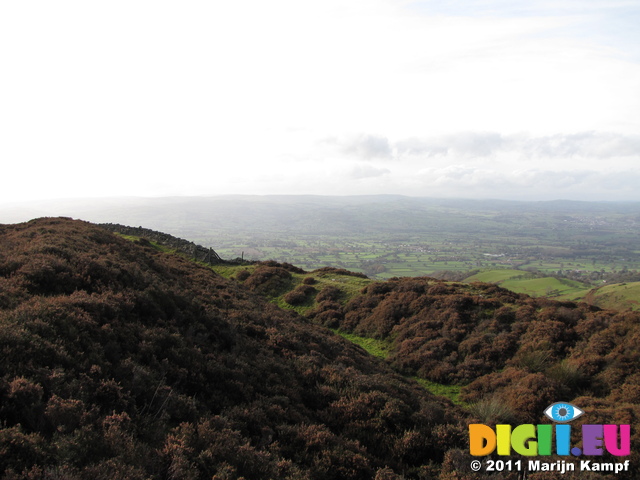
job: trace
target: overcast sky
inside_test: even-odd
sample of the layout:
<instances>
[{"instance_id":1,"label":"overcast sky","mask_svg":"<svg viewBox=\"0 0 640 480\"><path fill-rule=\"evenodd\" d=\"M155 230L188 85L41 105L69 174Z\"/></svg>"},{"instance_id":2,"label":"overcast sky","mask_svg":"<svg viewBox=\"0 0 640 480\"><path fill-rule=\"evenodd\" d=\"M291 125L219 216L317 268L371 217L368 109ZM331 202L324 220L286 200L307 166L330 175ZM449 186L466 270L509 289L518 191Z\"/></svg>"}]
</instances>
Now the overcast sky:
<instances>
[{"instance_id":1,"label":"overcast sky","mask_svg":"<svg viewBox=\"0 0 640 480\"><path fill-rule=\"evenodd\" d=\"M351 0L142 1L138 0L9 0L0 2L0 202L62 197L242 194L372 194L523 199L640 200L640 2L636 0L451 0L447 1Z\"/></svg>"}]
</instances>

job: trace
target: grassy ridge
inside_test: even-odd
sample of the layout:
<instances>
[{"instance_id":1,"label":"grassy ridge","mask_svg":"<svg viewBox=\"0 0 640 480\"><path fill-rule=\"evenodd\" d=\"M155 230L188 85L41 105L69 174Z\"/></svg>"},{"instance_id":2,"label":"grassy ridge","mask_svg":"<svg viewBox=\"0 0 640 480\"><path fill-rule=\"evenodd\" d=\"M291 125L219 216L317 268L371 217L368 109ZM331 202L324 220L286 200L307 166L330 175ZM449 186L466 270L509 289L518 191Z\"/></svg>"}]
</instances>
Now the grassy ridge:
<instances>
[{"instance_id":1,"label":"grassy ridge","mask_svg":"<svg viewBox=\"0 0 640 480\"><path fill-rule=\"evenodd\" d=\"M490 270L481 272L465 279L465 282L472 282L477 281L497 284L502 287L517 293L523 293L537 297L543 296L550 297L556 297L573 300L582 298L592 289L588 285L574 280L551 277L542 277L521 270L505 269L503 270Z\"/></svg>"},{"instance_id":2,"label":"grassy ridge","mask_svg":"<svg viewBox=\"0 0 640 480\"><path fill-rule=\"evenodd\" d=\"M465 279L465 282L481 282L494 283L502 287L517 293L523 293L536 297L546 297L555 298L560 300L583 301L602 308L618 310L640 310L640 282L634 282L606 285L601 287L593 288L586 284L574 280L552 277L534 277L526 271L508 269L499 269L480 272Z\"/></svg>"},{"instance_id":3,"label":"grassy ridge","mask_svg":"<svg viewBox=\"0 0 640 480\"><path fill-rule=\"evenodd\" d=\"M521 276L525 273L519 270L509 269L501 269L499 270L489 270L480 272L476 274L465 279L466 282L474 282L474 281L490 283L499 283L517 276Z\"/></svg>"},{"instance_id":4,"label":"grassy ridge","mask_svg":"<svg viewBox=\"0 0 640 480\"><path fill-rule=\"evenodd\" d=\"M284 298L287 293L302 285L309 279L313 279L312 285L318 292L329 286L338 288L341 292L340 302L344 304L360 292L361 289L373 281L372 280L334 271L315 270L317 271L301 273L292 272L290 281L277 290L275 295L268 295L271 301L282 308L288 309L292 309L303 315L316 306L315 300L311 299L302 305L294 306L287 303ZM217 273L226 278L231 279L237 278L244 272L253 273L259 265L249 265L245 266L235 265L215 265L210 267Z\"/></svg>"},{"instance_id":5,"label":"grassy ridge","mask_svg":"<svg viewBox=\"0 0 640 480\"><path fill-rule=\"evenodd\" d=\"M632 282L618 284L608 285L598 288L592 290L585 296L584 300L591 304L604 308L624 310L627 309L636 310L640 310L640 282Z\"/></svg>"}]
</instances>

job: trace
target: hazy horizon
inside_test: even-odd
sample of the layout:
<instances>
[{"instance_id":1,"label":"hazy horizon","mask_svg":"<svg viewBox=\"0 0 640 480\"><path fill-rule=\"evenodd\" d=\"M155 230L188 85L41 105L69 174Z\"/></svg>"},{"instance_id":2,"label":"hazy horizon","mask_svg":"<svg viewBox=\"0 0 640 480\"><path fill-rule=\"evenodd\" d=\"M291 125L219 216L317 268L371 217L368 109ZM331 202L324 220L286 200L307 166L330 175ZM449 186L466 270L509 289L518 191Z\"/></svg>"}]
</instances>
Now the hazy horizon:
<instances>
[{"instance_id":1,"label":"hazy horizon","mask_svg":"<svg viewBox=\"0 0 640 480\"><path fill-rule=\"evenodd\" d=\"M262 195L240 194L225 194L219 195L148 197L133 196L90 198L64 198L0 203L0 224L20 223L41 217L70 217L97 223L123 223L129 225L153 226L153 223L163 216L163 212L167 209L184 220L201 208L200 216L212 208L226 211L231 204L227 201L236 198L253 205L273 203L275 205L303 206L314 199L314 204L329 206L337 201L345 205L364 205L396 200L405 203L413 200L446 205L453 205L466 202L473 208L498 208L502 205L507 208L522 208L526 210L538 204L582 205L589 209L597 208L598 205L640 205L640 201L594 201L572 200L559 198L551 200L516 200L493 198L478 199L459 197L436 197L393 194L350 195L280 194Z\"/></svg>"},{"instance_id":2,"label":"hazy horizon","mask_svg":"<svg viewBox=\"0 0 640 480\"><path fill-rule=\"evenodd\" d=\"M491 0L456 2L389 0L294 0L178 3L116 0L102 5L75 0L49 1L0 3L0 58L4 70L0 80L0 153L4 183L0 193L0 204L57 198L150 197L234 194L401 195L425 197L523 200L640 201L640 163L640 3L630 0L535 2Z\"/></svg>"}]
</instances>

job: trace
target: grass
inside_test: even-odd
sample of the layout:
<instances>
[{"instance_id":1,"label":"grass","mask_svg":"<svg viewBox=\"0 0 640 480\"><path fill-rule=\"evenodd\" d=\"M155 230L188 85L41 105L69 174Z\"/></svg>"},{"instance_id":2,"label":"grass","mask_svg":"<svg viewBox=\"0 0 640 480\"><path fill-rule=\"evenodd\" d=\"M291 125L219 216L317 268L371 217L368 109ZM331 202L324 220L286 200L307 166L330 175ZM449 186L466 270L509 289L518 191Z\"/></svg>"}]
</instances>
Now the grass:
<instances>
[{"instance_id":1,"label":"grass","mask_svg":"<svg viewBox=\"0 0 640 480\"><path fill-rule=\"evenodd\" d=\"M500 283L501 286L517 293L525 293L532 296L548 296L553 297L563 295L569 295L576 292L583 291L589 289L586 285L576 281L565 279L560 279L553 277L541 277L543 278L523 279L509 279Z\"/></svg>"},{"instance_id":2,"label":"grass","mask_svg":"<svg viewBox=\"0 0 640 480\"><path fill-rule=\"evenodd\" d=\"M640 310L640 282L630 282L626 283L608 285L591 290L586 296L585 299L587 302L603 308L607 308L623 310L631 309L632 310Z\"/></svg>"},{"instance_id":3,"label":"grass","mask_svg":"<svg viewBox=\"0 0 640 480\"><path fill-rule=\"evenodd\" d=\"M391 350L391 346L389 341L378 340L373 338L363 337L341 331L337 329L330 329L335 333L355 344L360 346L371 355L378 358L385 359L390 355Z\"/></svg>"},{"instance_id":4,"label":"grass","mask_svg":"<svg viewBox=\"0 0 640 480\"><path fill-rule=\"evenodd\" d=\"M462 406L466 406L465 402L460 401L459 398L461 387L457 385L447 385L441 384L417 377L410 377L413 379L431 393L435 395L443 396L449 399L454 403Z\"/></svg>"},{"instance_id":5,"label":"grass","mask_svg":"<svg viewBox=\"0 0 640 480\"><path fill-rule=\"evenodd\" d=\"M294 311L303 316L318 305L313 298L303 304L294 306L287 303L284 298L286 294L303 284L304 279L310 277L316 281L312 286L319 292L326 286L331 286L336 287L341 290L342 294L340 300L344 305L352 298L358 294L365 286L373 281L370 279L351 276L333 272L308 272L303 274L297 273L292 273L292 278L289 285L277 295L273 297L269 297L269 300L281 308ZM226 278L233 279L240 271L245 270L252 272L257 267L254 265L212 265L212 270Z\"/></svg>"},{"instance_id":6,"label":"grass","mask_svg":"<svg viewBox=\"0 0 640 480\"><path fill-rule=\"evenodd\" d=\"M330 329L335 333L355 344L363 348L366 352L375 357L383 359L387 359L390 354L392 349L390 341L386 340L380 340L348 333L335 329ZM454 403L460 405L467 405L459 400L460 391L461 387L456 385L445 385L434 382L415 376L410 377L428 391L435 395L442 396L449 399Z\"/></svg>"},{"instance_id":7,"label":"grass","mask_svg":"<svg viewBox=\"0 0 640 480\"><path fill-rule=\"evenodd\" d=\"M500 269L498 270L491 270L480 272L472 276L465 279L465 282L474 282L474 281L490 283L499 283L517 276L521 276L526 273L520 270L508 269Z\"/></svg>"},{"instance_id":8,"label":"grass","mask_svg":"<svg viewBox=\"0 0 640 480\"><path fill-rule=\"evenodd\" d=\"M505 269L487 270L467 278L465 282L479 281L495 283L502 287L518 293L523 293L537 297L544 296L560 300L583 301L604 308L622 310L640 310L640 282L634 282L615 284L594 288L584 283L569 279L552 277L534 277L528 272L520 270Z\"/></svg>"},{"instance_id":9,"label":"grass","mask_svg":"<svg viewBox=\"0 0 640 480\"><path fill-rule=\"evenodd\" d=\"M150 241L142 237L122 234L117 232L113 232L120 237L133 242L144 242L156 250L161 252L168 253L175 253L174 250L156 242Z\"/></svg>"},{"instance_id":10,"label":"grass","mask_svg":"<svg viewBox=\"0 0 640 480\"><path fill-rule=\"evenodd\" d=\"M217 273L222 276L228 279L235 277L237 273L243 270L247 270L251 272L257 268L253 265L213 265L211 268Z\"/></svg>"},{"instance_id":11,"label":"grass","mask_svg":"<svg viewBox=\"0 0 640 480\"><path fill-rule=\"evenodd\" d=\"M481 423L490 424L504 423L511 424L517 422L517 415L507 404L498 398L490 397L482 400L469 406L469 410L472 415L480 420Z\"/></svg>"},{"instance_id":12,"label":"grass","mask_svg":"<svg viewBox=\"0 0 640 480\"><path fill-rule=\"evenodd\" d=\"M482 282L494 283L502 287L518 293L524 293L533 296L537 296L560 297L564 299L571 300L579 299L584 297L590 289L588 285L574 280L552 277L538 277L529 272L511 269L486 270L467 278L465 282L479 281Z\"/></svg>"},{"instance_id":13,"label":"grass","mask_svg":"<svg viewBox=\"0 0 640 480\"><path fill-rule=\"evenodd\" d=\"M355 276L338 274L331 272L321 272L315 273L311 272L307 274L294 274L302 279L311 276L318 282L314 286L320 290L326 286L333 286L338 288L343 291L343 303L347 302L359 293L366 286L372 282L372 280L367 278L353 277Z\"/></svg>"}]
</instances>

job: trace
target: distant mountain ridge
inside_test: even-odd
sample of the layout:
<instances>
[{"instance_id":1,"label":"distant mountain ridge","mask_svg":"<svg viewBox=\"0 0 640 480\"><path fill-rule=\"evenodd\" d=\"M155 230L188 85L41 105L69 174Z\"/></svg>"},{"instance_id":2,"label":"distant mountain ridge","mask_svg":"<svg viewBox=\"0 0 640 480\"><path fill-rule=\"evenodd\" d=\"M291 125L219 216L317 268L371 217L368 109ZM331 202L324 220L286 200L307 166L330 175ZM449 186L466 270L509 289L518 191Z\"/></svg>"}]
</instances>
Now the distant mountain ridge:
<instances>
[{"instance_id":1,"label":"distant mountain ridge","mask_svg":"<svg viewBox=\"0 0 640 480\"><path fill-rule=\"evenodd\" d=\"M192 239L203 235L191 235L195 226L199 231L208 230L213 223L223 230L238 229L246 230L251 223L258 222L257 228L264 231L296 230L302 233L317 231L317 227L330 228L332 232L344 232L345 226L367 231L387 228L415 230L414 224L417 218L422 228L436 226L424 223L417 214L457 212L461 210L469 212L537 213L590 214L606 215L614 212L635 215L640 219L640 202L609 202L549 201L518 201L479 199L455 199L385 195L341 196L281 195L254 196L248 195L219 195L221 196L138 198L133 197L77 200L57 200L14 204L0 209L0 222L12 223L42 216L67 216L97 223L113 222L128 225L144 225L149 228ZM330 222L323 221L327 217L332 218Z\"/></svg>"}]
</instances>

